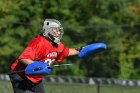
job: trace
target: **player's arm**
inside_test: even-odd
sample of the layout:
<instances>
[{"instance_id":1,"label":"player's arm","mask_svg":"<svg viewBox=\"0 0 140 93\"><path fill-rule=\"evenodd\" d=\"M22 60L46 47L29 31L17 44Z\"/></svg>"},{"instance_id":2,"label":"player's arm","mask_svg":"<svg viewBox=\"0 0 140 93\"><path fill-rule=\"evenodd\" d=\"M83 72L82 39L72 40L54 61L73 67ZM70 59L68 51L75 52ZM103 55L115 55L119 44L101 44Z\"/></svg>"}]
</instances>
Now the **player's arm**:
<instances>
[{"instance_id":1,"label":"player's arm","mask_svg":"<svg viewBox=\"0 0 140 93\"><path fill-rule=\"evenodd\" d=\"M20 56L19 55L18 61L26 65L30 64L35 61L37 61L34 59L36 59L40 56L38 55L40 51L42 47L41 44L42 46L42 42L40 42L41 40L37 38L36 38L32 40L31 41L25 49ZM43 52L40 53L41 55L42 53Z\"/></svg>"},{"instance_id":2,"label":"player's arm","mask_svg":"<svg viewBox=\"0 0 140 93\"><path fill-rule=\"evenodd\" d=\"M30 64L35 61L28 59L19 59L19 63L20 62L26 65Z\"/></svg>"},{"instance_id":3,"label":"player's arm","mask_svg":"<svg viewBox=\"0 0 140 93\"><path fill-rule=\"evenodd\" d=\"M68 56L75 55L79 54L78 55L78 57L81 58L88 57L89 55L89 57L94 55L99 52L107 49L107 47L105 43L92 43L94 44L87 45L83 47L76 48L72 49L70 47Z\"/></svg>"},{"instance_id":4,"label":"player's arm","mask_svg":"<svg viewBox=\"0 0 140 93\"><path fill-rule=\"evenodd\" d=\"M82 48L69 48L69 52L68 56L70 56L77 55Z\"/></svg>"}]
</instances>

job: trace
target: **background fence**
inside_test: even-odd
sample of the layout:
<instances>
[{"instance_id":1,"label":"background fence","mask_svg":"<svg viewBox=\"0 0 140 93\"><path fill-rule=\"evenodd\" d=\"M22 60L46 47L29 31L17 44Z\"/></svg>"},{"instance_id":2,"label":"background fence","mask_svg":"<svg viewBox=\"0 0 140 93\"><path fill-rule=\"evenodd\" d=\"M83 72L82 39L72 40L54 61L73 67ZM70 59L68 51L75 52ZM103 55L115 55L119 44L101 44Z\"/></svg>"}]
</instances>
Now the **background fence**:
<instances>
[{"instance_id":1,"label":"background fence","mask_svg":"<svg viewBox=\"0 0 140 93\"><path fill-rule=\"evenodd\" d=\"M139 93L140 89L140 81L132 80L124 80L112 79L96 78L77 77L64 77L48 76L50 77L45 77L44 80L45 89L47 93ZM0 93L13 93L11 83L8 81L10 80L8 75L0 74Z\"/></svg>"}]
</instances>

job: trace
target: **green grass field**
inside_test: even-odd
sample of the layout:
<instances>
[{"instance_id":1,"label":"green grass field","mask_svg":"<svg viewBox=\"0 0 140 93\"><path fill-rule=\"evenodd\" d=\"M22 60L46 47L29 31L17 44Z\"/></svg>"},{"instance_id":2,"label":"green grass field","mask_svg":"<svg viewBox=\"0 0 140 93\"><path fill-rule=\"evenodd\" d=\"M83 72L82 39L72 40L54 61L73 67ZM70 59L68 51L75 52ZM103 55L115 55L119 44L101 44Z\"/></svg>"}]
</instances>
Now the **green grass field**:
<instances>
[{"instance_id":1,"label":"green grass field","mask_svg":"<svg viewBox=\"0 0 140 93\"><path fill-rule=\"evenodd\" d=\"M45 87L46 93L97 93L97 87L96 85L80 84L63 84L49 83L45 83ZM140 87L135 87L117 86L111 85L113 86L109 85L102 85L101 84L99 93L140 93ZM13 93L12 87L10 82L8 81L0 81L0 93Z\"/></svg>"}]
</instances>

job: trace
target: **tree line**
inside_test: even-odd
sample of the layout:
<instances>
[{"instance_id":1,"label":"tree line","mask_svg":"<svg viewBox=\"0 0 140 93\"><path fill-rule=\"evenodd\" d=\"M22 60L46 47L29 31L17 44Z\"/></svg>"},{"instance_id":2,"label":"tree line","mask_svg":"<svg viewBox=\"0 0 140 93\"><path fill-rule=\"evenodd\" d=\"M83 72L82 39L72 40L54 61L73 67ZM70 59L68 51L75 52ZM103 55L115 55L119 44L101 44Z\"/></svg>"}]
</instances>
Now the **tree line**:
<instances>
[{"instance_id":1,"label":"tree line","mask_svg":"<svg viewBox=\"0 0 140 93\"><path fill-rule=\"evenodd\" d=\"M1 0L0 3L0 47L1 45L0 52L0 73L5 73L9 72L11 64L19 55L22 52L29 41L41 32L44 19L49 18L54 18L59 20L62 22L64 29L64 35L62 41L66 47L78 47L93 43L100 42L107 44L108 49L105 51L94 56L89 59L80 59L76 56L66 58L63 63L73 63L74 65L68 68L64 67L55 69L53 73L55 75L79 76L96 77L112 78L127 79L140 79L140 62L139 64L140 58L140 36L140 30L139 32L140 24L140 0L76 0L78 1L70 0L19 0L21 1L15 0L8 0L10 1Z\"/></svg>"}]
</instances>

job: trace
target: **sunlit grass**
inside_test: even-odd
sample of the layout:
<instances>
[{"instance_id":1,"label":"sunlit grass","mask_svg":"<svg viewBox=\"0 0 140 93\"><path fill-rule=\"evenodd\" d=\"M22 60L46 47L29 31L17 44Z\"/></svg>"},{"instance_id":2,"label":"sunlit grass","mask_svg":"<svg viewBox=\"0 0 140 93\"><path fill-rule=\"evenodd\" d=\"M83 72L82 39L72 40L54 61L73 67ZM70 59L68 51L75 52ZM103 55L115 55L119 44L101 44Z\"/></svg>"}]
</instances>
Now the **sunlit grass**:
<instances>
[{"instance_id":1,"label":"sunlit grass","mask_svg":"<svg viewBox=\"0 0 140 93\"><path fill-rule=\"evenodd\" d=\"M45 82L44 85L46 93L140 93L140 87L136 87L124 86L108 85L102 85L98 88L100 89L98 92L97 87L97 85L81 84L67 84L53 83L49 83ZM0 93L14 93L12 89L12 86L10 82L8 81L0 81Z\"/></svg>"}]
</instances>

